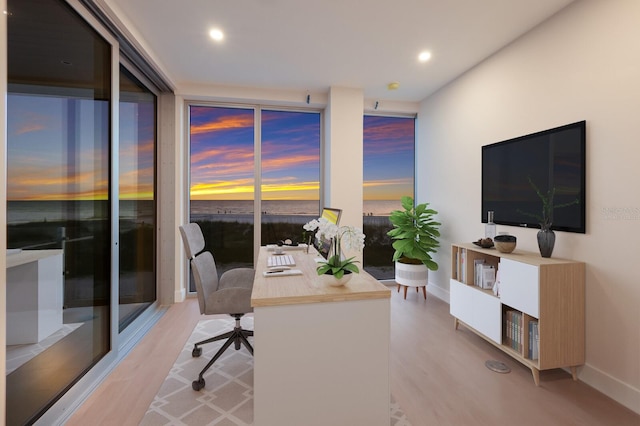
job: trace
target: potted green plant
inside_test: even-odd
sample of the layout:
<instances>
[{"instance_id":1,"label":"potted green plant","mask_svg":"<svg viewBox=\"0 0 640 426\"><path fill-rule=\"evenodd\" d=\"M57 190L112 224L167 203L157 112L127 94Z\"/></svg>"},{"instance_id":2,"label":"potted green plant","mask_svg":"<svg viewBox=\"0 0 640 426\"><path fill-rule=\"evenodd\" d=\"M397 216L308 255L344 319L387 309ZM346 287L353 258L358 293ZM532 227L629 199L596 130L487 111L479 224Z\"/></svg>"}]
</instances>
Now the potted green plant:
<instances>
[{"instance_id":1,"label":"potted green plant","mask_svg":"<svg viewBox=\"0 0 640 426\"><path fill-rule=\"evenodd\" d=\"M390 220L394 228L387 233L393 240L392 246L395 251L392 259L395 263L395 274L396 282L400 285L422 287L426 285L428 270L436 271L439 265L433 260L432 255L439 246L438 238L440 237L439 226L442 225L433 218L438 212L428 207L428 203L414 205L413 197L405 196L401 200L403 210L391 211Z\"/></svg>"}]
</instances>

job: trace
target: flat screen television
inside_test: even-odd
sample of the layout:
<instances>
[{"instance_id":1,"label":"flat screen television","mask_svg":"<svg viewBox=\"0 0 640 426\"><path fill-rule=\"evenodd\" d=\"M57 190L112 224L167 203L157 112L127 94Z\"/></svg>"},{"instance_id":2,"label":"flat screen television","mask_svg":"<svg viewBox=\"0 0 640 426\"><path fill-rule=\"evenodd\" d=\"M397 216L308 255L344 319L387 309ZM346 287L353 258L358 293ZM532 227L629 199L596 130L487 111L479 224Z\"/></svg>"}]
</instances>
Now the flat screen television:
<instances>
[{"instance_id":1,"label":"flat screen television","mask_svg":"<svg viewBox=\"0 0 640 426\"><path fill-rule=\"evenodd\" d=\"M525 227L540 228L540 221L535 216L542 216L542 201L535 188L545 195L550 189L554 191L554 204L552 224L552 230L580 233L585 233L585 177L586 155L586 121L582 121L488 145L482 146L482 222L487 222L487 211L493 211L495 224Z\"/></svg>"}]
</instances>

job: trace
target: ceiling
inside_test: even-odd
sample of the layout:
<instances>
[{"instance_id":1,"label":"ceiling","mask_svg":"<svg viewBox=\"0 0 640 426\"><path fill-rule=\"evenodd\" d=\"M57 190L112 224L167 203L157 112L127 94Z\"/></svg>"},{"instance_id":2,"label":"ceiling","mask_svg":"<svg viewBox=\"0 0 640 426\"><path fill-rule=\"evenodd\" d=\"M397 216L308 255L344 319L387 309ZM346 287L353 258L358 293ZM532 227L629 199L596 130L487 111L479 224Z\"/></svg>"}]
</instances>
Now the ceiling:
<instances>
[{"instance_id":1,"label":"ceiling","mask_svg":"<svg viewBox=\"0 0 640 426\"><path fill-rule=\"evenodd\" d=\"M423 99L571 3L573 0L339 0L163 0L100 0L101 5L112 11L161 69L178 93L189 87L207 85L323 92L333 86L363 89L366 99L418 102ZM212 27L223 29L226 38L220 43L214 42L207 34ZM432 57L427 63L418 63L417 56L423 50L431 51ZM399 89L387 90L390 82L399 82Z\"/></svg>"}]
</instances>

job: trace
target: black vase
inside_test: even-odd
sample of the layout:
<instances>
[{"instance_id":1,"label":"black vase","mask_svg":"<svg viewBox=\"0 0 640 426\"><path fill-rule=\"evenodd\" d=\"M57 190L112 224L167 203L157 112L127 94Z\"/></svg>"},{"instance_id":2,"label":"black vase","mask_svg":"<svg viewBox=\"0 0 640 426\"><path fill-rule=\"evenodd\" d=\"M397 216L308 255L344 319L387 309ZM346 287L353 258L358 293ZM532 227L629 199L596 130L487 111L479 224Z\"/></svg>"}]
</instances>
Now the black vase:
<instances>
[{"instance_id":1,"label":"black vase","mask_svg":"<svg viewBox=\"0 0 640 426\"><path fill-rule=\"evenodd\" d=\"M547 228L542 228L537 235L538 244L541 256L545 258L550 258L553 251L555 241L555 233L551 229Z\"/></svg>"}]
</instances>

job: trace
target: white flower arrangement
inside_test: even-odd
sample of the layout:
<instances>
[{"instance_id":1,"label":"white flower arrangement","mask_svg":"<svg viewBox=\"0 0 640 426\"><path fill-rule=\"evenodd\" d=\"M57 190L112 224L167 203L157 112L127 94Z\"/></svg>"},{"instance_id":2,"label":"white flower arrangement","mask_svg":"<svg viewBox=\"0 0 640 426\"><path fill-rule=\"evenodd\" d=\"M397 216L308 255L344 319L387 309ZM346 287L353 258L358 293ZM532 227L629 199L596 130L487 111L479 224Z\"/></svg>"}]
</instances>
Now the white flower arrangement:
<instances>
[{"instance_id":1,"label":"white flower arrangement","mask_svg":"<svg viewBox=\"0 0 640 426\"><path fill-rule=\"evenodd\" d=\"M342 226L340 227L324 218L317 218L307 223L302 227L309 232L316 231L316 238L320 239L324 237L331 240L331 256L324 262L320 262L317 271L318 275L328 274L333 275L336 279L340 279L345 273L359 273L359 269L355 264L354 257L342 260L340 254L343 247L347 250L356 251L361 251L364 247L365 236L360 228L352 226Z\"/></svg>"}]
</instances>

